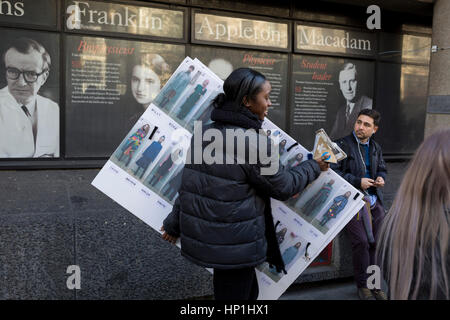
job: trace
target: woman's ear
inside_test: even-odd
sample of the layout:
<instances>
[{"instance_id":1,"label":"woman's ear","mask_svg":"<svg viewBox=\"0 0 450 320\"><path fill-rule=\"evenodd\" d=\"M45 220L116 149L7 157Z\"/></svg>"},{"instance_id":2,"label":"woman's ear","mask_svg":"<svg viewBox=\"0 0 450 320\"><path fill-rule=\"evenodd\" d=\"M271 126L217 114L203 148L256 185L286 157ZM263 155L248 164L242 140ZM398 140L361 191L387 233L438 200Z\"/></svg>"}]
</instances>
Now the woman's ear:
<instances>
[{"instance_id":1,"label":"woman's ear","mask_svg":"<svg viewBox=\"0 0 450 320\"><path fill-rule=\"evenodd\" d=\"M248 96L244 96L242 102L245 107L250 107Z\"/></svg>"}]
</instances>

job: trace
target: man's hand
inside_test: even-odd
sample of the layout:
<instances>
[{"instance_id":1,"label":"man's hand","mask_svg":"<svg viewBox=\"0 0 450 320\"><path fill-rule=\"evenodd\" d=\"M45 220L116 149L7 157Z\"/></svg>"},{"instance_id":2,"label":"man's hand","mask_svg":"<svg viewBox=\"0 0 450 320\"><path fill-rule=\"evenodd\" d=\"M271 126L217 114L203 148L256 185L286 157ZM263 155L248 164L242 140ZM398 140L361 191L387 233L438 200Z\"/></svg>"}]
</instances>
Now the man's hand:
<instances>
[{"instance_id":1,"label":"man's hand","mask_svg":"<svg viewBox=\"0 0 450 320\"><path fill-rule=\"evenodd\" d=\"M162 237L164 241L165 240L173 244L175 244L178 238L179 237L174 237L170 235L166 232L165 231L163 225L160 230L161 231L163 231Z\"/></svg>"},{"instance_id":2,"label":"man's hand","mask_svg":"<svg viewBox=\"0 0 450 320\"><path fill-rule=\"evenodd\" d=\"M376 178L374 185L376 187L384 187L385 183L384 179L380 176Z\"/></svg>"},{"instance_id":3,"label":"man's hand","mask_svg":"<svg viewBox=\"0 0 450 320\"><path fill-rule=\"evenodd\" d=\"M361 187L363 190L367 190L369 188L373 186L375 186L375 181L373 179L367 178L362 178L361 181Z\"/></svg>"},{"instance_id":4,"label":"man's hand","mask_svg":"<svg viewBox=\"0 0 450 320\"><path fill-rule=\"evenodd\" d=\"M321 171L326 171L328 170L330 166L329 163L324 161L326 158L327 160L329 156L327 155L325 155L320 158L316 159L314 159L318 164L320 168Z\"/></svg>"}]
</instances>

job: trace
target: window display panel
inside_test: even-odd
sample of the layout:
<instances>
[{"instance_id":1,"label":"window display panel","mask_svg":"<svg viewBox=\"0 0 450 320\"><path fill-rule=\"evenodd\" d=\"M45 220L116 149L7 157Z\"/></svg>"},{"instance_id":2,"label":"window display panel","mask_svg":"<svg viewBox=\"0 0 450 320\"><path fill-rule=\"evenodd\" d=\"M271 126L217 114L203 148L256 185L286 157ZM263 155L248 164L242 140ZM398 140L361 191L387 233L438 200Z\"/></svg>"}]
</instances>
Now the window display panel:
<instances>
[{"instance_id":1,"label":"window display panel","mask_svg":"<svg viewBox=\"0 0 450 320\"><path fill-rule=\"evenodd\" d=\"M172 73L185 56L185 47L181 45L165 44L150 42L142 42L79 36L67 36L66 79L66 157L109 157L122 139L157 95Z\"/></svg>"},{"instance_id":2,"label":"window display panel","mask_svg":"<svg viewBox=\"0 0 450 320\"><path fill-rule=\"evenodd\" d=\"M9 24L9 23L48 27L57 28L57 0L0 0L0 23Z\"/></svg>"},{"instance_id":3,"label":"window display panel","mask_svg":"<svg viewBox=\"0 0 450 320\"><path fill-rule=\"evenodd\" d=\"M109 3L94 1L71 1L66 1L66 26L67 30L82 30L106 32L115 32L179 39L184 38L184 10L180 9L168 9L160 7L134 6L123 3Z\"/></svg>"},{"instance_id":4,"label":"window display panel","mask_svg":"<svg viewBox=\"0 0 450 320\"><path fill-rule=\"evenodd\" d=\"M296 25L296 46L295 48L296 52L302 52L315 51L319 54L328 53L332 53L342 55L365 56L373 56L376 52L376 36L374 33L362 32L358 31L359 30L311 26L299 24Z\"/></svg>"},{"instance_id":5,"label":"window display panel","mask_svg":"<svg viewBox=\"0 0 450 320\"><path fill-rule=\"evenodd\" d=\"M381 114L381 130L376 134L376 138L383 148L383 154L412 154L423 140L425 124L427 100L428 76L429 71L427 66L408 65L404 65L389 63L379 63L378 67L377 84L377 109Z\"/></svg>"},{"instance_id":6,"label":"window display panel","mask_svg":"<svg viewBox=\"0 0 450 320\"><path fill-rule=\"evenodd\" d=\"M269 113L268 117L280 128L285 129L286 117L287 92L288 74L288 55L275 53L244 50L238 50L198 46L193 46L191 50L191 56L200 60L212 71L224 81L232 71L241 67L248 67L256 70L262 73L270 81L272 88L270 96L272 105L269 109Z\"/></svg>"},{"instance_id":7,"label":"window display panel","mask_svg":"<svg viewBox=\"0 0 450 320\"><path fill-rule=\"evenodd\" d=\"M1 59L0 65L0 158L54 158L60 156L60 132L59 128L60 110L59 104L60 94L59 53L59 34L21 30L1 29L2 41L0 45Z\"/></svg>"},{"instance_id":8,"label":"window display panel","mask_svg":"<svg viewBox=\"0 0 450 320\"><path fill-rule=\"evenodd\" d=\"M315 131L323 127L332 140L336 140L351 133L360 110L373 107L374 62L360 60L302 55L293 55L293 72L291 90L292 99L291 110L291 135L300 140L305 147L310 150L314 147Z\"/></svg>"},{"instance_id":9,"label":"window display panel","mask_svg":"<svg viewBox=\"0 0 450 320\"><path fill-rule=\"evenodd\" d=\"M424 36L405 34L381 33L380 38L380 47L379 58L385 61L393 62L406 63L424 64L428 65L430 61L431 36Z\"/></svg>"},{"instance_id":10,"label":"window display panel","mask_svg":"<svg viewBox=\"0 0 450 320\"><path fill-rule=\"evenodd\" d=\"M269 48L284 51L290 51L291 45L290 36L290 23L284 21L270 20L260 20L226 16L219 14L208 14L196 11L193 11L192 18L192 42L197 43L203 43L229 46Z\"/></svg>"}]
</instances>

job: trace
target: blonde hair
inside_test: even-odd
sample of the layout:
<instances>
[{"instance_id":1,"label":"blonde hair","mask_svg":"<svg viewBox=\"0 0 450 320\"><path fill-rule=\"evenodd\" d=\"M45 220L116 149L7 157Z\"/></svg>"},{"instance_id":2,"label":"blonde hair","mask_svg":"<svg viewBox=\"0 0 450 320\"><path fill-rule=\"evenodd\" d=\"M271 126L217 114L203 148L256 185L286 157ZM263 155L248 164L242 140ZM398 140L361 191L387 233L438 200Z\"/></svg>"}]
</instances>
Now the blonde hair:
<instances>
[{"instance_id":1,"label":"blonde hair","mask_svg":"<svg viewBox=\"0 0 450 320\"><path fill-rule=\"evenodd\" d=\"M417 150L406 172L400 187L388 214L385 218L380 231L379 245L377 251L389 287L391 299L398 300L424 298L435 299L439 293L449 300L448 258L449 230L450 188L450 130L437 132L426 139Z\"/></svg>"}]
</instances>

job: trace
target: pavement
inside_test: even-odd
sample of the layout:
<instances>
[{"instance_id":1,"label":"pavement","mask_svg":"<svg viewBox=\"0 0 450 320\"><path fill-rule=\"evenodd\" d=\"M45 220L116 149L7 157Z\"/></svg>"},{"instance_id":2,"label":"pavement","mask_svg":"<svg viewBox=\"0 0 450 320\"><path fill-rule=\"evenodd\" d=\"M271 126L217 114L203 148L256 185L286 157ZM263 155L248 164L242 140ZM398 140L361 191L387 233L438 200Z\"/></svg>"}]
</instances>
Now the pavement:
<instances>
[{"instance_id":1,"label":"pavement","mask_svg":"<svg viewBox=\"0 0 450 320\"><path fill-rule=\"evenodd\" d=\"M341 278L337 279L313 282L309 282L300 284L293 284L282 294L278 300L359 300L356 285L352 276L347 278ZM193 300L213 300L213 296L197 297ZM382 282L381 286L383 291L387 292L386 282Z\"/></svg>"},{"instance_id":2,"label":"pavement","mask_svg":"<svg viewBox=\"0 0 450 320\"><path fill-rule=\"evenodd\" d=\"M353 277L349 278L344 278L298 284L292 284L281 296L278 300L359 300L355 283L354 282ZM194 300L213 300L213 296L196 297Z\"/></svg>"},{"instance_id":3,"label":"pavement","mask_svg":"<svg viewBox=\"0 0 450 320\"><path fill-rule=\"evenodd\" d=\"M358 297L356 287L353 278L345 278L341 279L322 281L291 285L288 289L278 300L359 300Z\"/></svg>"},{"instance_id":4,"label":"pavement","mask_svg":"<svg viewBox=\"0 0 450 320\"><path fill-rule=\"evenodd\" d=\"M303 283L301 284L292 284L278 300L359 300L355 283L353 277L343 278L323 281ZM387 285L385 281L381 281L381 289L385 292L387 292Z\"/></svg>"}]
</instances>

